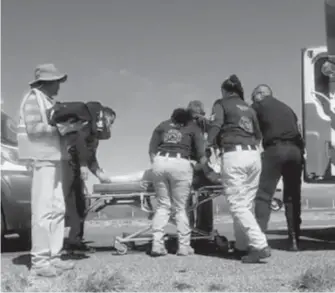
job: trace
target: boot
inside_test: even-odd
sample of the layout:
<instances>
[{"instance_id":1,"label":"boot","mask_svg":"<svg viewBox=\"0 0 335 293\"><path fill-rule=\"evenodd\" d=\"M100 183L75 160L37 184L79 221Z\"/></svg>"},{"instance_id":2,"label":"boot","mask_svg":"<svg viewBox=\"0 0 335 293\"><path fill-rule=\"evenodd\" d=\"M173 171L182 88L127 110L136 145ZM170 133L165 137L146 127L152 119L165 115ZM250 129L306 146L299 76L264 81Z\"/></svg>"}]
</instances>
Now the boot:
<instances>
[{"instance_id":1,"label":"boot","mask_svg":"<svg viewBox=\"0 0 335 293\"><path fill-rule=\"evenodd\" d=\"M299 230L300 224L297 223L297 219L299 215L294 215L293 207L293 203L286 203L285 206L285 214L287 223L288 231L288 250L291 251L297 251L299 250L298 243L300 231Z\"/></svg>"}]
</instances>

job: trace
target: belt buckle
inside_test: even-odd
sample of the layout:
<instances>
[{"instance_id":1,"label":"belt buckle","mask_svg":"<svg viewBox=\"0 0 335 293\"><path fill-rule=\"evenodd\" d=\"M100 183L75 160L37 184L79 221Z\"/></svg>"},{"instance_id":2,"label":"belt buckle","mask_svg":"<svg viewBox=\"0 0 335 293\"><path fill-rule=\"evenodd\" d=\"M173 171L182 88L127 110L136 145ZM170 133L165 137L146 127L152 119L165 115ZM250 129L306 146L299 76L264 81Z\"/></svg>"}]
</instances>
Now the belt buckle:
<instances>
[{"instance_id":1,"label":"belt buckle","mask_svg":"<svg viewBox=\"0 0 335 293\"><path fill-rule=\"evenodd\" d=\"M242 145L235 145L235 150L238 151L242 151L243 149Z\"/></svg>"}]
</instances>

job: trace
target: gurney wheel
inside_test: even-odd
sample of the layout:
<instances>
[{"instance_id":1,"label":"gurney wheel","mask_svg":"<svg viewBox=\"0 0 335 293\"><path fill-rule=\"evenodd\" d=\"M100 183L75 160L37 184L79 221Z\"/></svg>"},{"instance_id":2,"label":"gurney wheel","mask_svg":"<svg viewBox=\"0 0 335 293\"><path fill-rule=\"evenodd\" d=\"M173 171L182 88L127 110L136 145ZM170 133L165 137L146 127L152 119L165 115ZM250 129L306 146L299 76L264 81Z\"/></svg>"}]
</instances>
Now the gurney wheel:
<instances>
[{"instance_id":1,"label":"gurney wheel","mask_svg":"<svg viewBox=\"0 0 335 293\"><path fill-rule=\"evenodd\" d=\"M228 239L224 236L216 235L214 239L214 241L218 249L222 252L228 252L229 248L229 243Z\"/></svg>"},{"instance_id":2,"label":"gurney wheel","mask_svg":"<svg viewBox=\"0 0 335 293\"><path fill-rule=\"evenodd\" d=\"M279 211L282 207L283 206L283 202L279 199L277 198L273 198L271 202L271 210L275 211Z\"/></svg>"},{"instance_id":3,"label":"gurney wheel","mask_svg":"<svg viewBox=\"0 0 335 293\"><path fill-rule=\"evenodd\" d=\"M119 255L123 255L127 254L128 250L128 248L126 244L122 243L117 240L115 240L114 247L116 249L116 253Z\"/></svg>"}]
</instances>

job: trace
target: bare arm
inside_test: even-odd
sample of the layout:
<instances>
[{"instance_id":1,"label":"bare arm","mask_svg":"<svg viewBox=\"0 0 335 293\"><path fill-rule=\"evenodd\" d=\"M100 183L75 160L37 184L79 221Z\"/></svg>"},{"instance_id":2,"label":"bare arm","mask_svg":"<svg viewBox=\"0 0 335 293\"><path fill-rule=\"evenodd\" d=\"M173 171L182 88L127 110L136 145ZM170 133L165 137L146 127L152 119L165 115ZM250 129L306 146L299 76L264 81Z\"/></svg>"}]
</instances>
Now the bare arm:
<instances>
[{"instance_id":1,"label":"bare arm","mask_svg":"<svg viewBox=\"0 0 335 293\"><path fill-rule=\"evenodd\" d=\"M97 139L94 139L88 142L87 143L88 157L87 161L88 162L84 162L84 166L85 164L86 163L88 168L93 174L97 176L101 169L98 162L97 157L96 155L99 142Z\"/></svg>"}]
</instances>

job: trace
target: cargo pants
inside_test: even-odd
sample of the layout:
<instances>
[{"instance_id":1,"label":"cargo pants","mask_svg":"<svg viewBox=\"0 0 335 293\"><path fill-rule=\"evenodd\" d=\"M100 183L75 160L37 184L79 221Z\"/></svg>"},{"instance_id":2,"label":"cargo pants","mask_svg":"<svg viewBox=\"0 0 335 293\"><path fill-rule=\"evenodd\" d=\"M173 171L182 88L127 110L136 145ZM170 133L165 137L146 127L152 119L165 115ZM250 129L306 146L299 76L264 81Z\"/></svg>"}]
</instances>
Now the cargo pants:
<instances>
[{"instance_id":1,"label":"cargo pants","mask_svg":"<svg viewBox=\"0 0 335 293\"><path fill-rule=\"evenodd\" d=\"M177 158L165 156L156 156L152 166L154 186L157 194L157 206L152 225L153 233L153 247L164 247L164 228L168 223L173 210L177 229L179 248L188 247L190 246L191 232L187 210L190 194L193 175L193 170L189 160L178 157Z\"/></svg>"},{"instance_id":2,"label":"cargo pants","mask_svg":"<svg viewBox=\"0 0 335 293\"><path fill-rule=\"evenodd\" d=\"M68 192L70 185L62 179L69 177L68 161L39 161L34 164L31 199L32 225L31 231L32 237L32 243L31 256L32 268L40 268L49 265L51 261L60 257L61 251L63 246L64 234L65 204L64 195Z\"/></svg>"},{"instance_id":3,"label":"cargo pants","mask_svg":"<svg viewBox=\"0 0 335 293\"><path fill-rule=\"evenodd\" d=\"M253 205L257 190L261 171L261 159L259 150L243 150L237 146L237 151L223 152L222 159L223 192L226 197L233 220L234 232L236 241L235 248L242 251L246 251L250 246L256 249L263 249L268 245L266 237L259 226L253 213Z\"/></svg>"}]
</instances>

